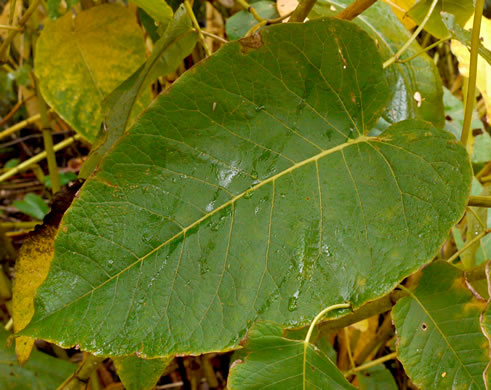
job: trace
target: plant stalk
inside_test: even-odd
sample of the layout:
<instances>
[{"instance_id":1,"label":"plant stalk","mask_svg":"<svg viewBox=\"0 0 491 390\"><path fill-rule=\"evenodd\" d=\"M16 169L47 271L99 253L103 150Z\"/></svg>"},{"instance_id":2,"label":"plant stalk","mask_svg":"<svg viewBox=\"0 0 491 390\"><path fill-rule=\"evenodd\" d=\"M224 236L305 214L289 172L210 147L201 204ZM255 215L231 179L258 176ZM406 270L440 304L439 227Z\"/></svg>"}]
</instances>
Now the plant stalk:
<instances>
[{"instance_id":1,"label":"plant stalk","mask_svg":"<svg viewBox=\"0 0 491 390\"><path fill-rule=\"evenodd\" d=\"M86 354L82 363L77 370L60 385L56 390L78 390L82 386L86 386L92 373L97 367L102 360L104 360L104 357L95 356L87 353Z\"/></svg>"},{"instance_id":2,"label":"plant stalk","mask_svg":"<svg viewBox=\"0 0 491 390\"><path fill-rule=\"evenodd\" d=\"M467 147L471 128L472 114L475 98L477 73L478 57L478 49L480 41L480 34L481 22L485 0L476 0L475 12L474 16L472 33L471 44L469 68L469 83L466 98L464 119L461 140L462 144Z\"/></svg>"},{"instance_id":3,"label":"plant stalk","mask_svg":"<svg viewBox=\"0 0 491 390\"><path fill-rule=\"evenodd\" d=\"M16 124L8 128L1 132L0 133L0 139L2 139L20 130L37 121L41 119L41 115L40 114L36 114L31 117Z\"/></svg>"},{"instance_id":4,"label":"plant stalk","mask_svg":"<svg viewBox=\"0 0 491 390\"><path fill-rule=\"evenodd\" d=\"M481 207L490 208L491 206L491 196L470 196L468 202L468 206Z\"/></svg>"},{"instance_id":5,"label":"plant stalk","mask_svg":"<svg viewBox=\"0 0 491 390\"><path fill-rule=\"evenodd\" d=\"M355 18L375 3L378 0L356 0L336 15L337 18L347 20L352 20Z\"/></svg>"},{"instance_id":6,"label":"plant stalk","mask_svg":"<svg viewBox=\"0 0 491 390\"><path fill-rule=\"evenodd\" d=\"M206 43L205 39L198 22L194 13L192 9L192 7L188 0L184 0L184 5L188 14L190 17L194 27L198 33L200 40L201 43L205 51L206 55L206 56L210 56L212 54Z\"/></svg>"},{"instance_id":7,"label":"plant stalk","mask_svg":"<svg viewBox=\"0 0 491 390\"><path fill-rule=\"evenodd\" d=\"M2 175L0 175L0 183L20 172L28 168L32 165L37 163L47 157L46 150L34 156L15 167L11 169ZM70 145L76 141L82 138L78 133L72 137L68 138L61 142L57 144L53 147L54 153Z\"/></svg>"},{"instance_id":8,"label":"plant stalk","mask_svg":"<svg viewBox=\"0 0 491 390\"><path fill-rule=\"evenodd\" d=\"M439 45L443 42L449 39L451 37L447 37L445 38L435 42L432 44L426 47L422 50L415 54L409 57L402 60L398 60L395 62L400 63L406 63L410 61L424 53Z\"/></svg>"},{"instance_id":9,"label":"plant stalk","mask_svg":"<svg viewBox=\"0 0 491 390\"><path fill-rule=\"evenodd\" d=\"M17 34L22 30L24 26L32 15L37 9L41 2L41 0L34 0L21 18L19 19L17 28L21 30L11 30L8 35L6 39L5 39L0 47L0 62L4 62L6 59L6 54L11 43Z\"/></svg>"},{"instance_id":10,"label":"plant stalk","mask_svg":"<svg viewBox=\"0 0 491 390\"><path fill-rule=\"evenodd\" d=\"M316 2L316 0L304 0L299 3L299 4L294 11L290 17L289 22L303 22L308 15L312 9Z\"/></svg>"},{"instance_id":11,"label":"plant stalk","mask_svg":"<svg viewBox=\"0 0 491 390\"><path fill-rule=\"evenodd\" d=\"M485 236L491 231L489 230L485 230L477 235L471 240L467 242L466 243L463 247L451 256L447 261L447 262L451 263L456 259L464 252L468 249L476 242L481 239Z\"/></svg>"},{"instance_id":12,"label":"plant stalk","mask_svg":"<svg viewBox=\"0 0 491 390\"><path fill-rule=\"evenodd\" d=\"M345 377L349 376L356 373L356 372L363 371L367 369L383 363L387 361L395 359L397 356L397 352L392 352L394 353L389 354L378 359L376 359L367 363L350 370L345 373L344 374Z\"/></svg>"},{"instance_id":13,"label":"plant stalk","mask_svg":"<svg viewBox=\"0 0 491 390\"><path fill-rule=\"evenodd\" d=\"M306 373L307 351L308 347L310 343L310 339L313 331L316 325L322 318L326 314L331 311L339 309L348 308L352 306L348 303L343 303L341 304L336 304L328 307L323 310L315 317L310 326L304 341L303 362L303 390L307 390L306 383Z\"/></svg>"},{"instance_id":14,"label":"plant stalk","mask_svg":"<svg viewBox=\"0 0 491 390\"><path fill-rule=\"evenodd\" d=\"M42 131L44 146L47 156L48 169L51 181L51 188L53 194L60 190L60 181L59 174L57 166L55 153L53 143L52 131L47 108L45 101L39 90L39 84L37 79L33 76L35 83L42 126Z\"/></svg>"},{"instance_id":15,"label":"plant stalk","mask_svg":"<svg viewBox=\"0 0 491 390\"><path fill-rule=\"evenodd\" d=\"M400 57L407 49L413 42L419 34L421 32L431 16L439 0L433 0L428 12L422 22L414 32L408 40L399 50L396 54L383 63L383 68L386 68L398 60Z\"/></svg>"}]
</instances>

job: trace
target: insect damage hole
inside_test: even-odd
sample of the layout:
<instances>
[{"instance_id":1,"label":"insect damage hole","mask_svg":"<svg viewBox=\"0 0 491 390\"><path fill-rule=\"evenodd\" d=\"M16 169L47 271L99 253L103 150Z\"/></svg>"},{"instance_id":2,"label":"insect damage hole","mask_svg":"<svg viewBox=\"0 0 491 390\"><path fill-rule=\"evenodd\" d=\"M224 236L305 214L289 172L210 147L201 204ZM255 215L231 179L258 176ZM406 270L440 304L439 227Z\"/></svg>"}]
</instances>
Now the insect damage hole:
<instances>
[{"instance_id":1,"label":"insect damage hole","mask_svg":"<svg viewBox=\"0 0 491 390\"><path fill-rule=\"evenodd\" d=\"M422 329L420 330L426 331L428 328L427 324L423 322L420 327Z\"/></svg>"}]
</instances>

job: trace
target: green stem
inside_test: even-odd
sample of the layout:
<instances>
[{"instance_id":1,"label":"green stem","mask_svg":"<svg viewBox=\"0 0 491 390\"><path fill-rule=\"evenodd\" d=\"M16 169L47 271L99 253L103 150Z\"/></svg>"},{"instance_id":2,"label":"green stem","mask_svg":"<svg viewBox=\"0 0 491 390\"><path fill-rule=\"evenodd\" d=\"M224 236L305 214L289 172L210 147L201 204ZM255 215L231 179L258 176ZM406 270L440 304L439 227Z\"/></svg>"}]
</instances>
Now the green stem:
<instances>
[{"instance_id":1,"label":"green stem","mask_svg":"<svg viewBox=\"0 0 491 390\"><path fill-rule=\"evenodd\" d=\"M40 114L36 114L31 117L16 124L8 128L1 132L0 133L0 139L2 139L18 131L35 122L39 120L40 120L41 116Z\"/></svg>"},{"instance_id":2,"label":"green stem","mask_svg":"<svg viewBox=\"0 0 491 390\"><path fill-rule=\"evenodd\" d=\"M413 42L419 34L421 32L431 16L439 0L433 0L428 12L422 22L414 32L408 40L399 50L396 54L383 63L383 67L384 69L396 62L405 51Z\"/></svg>"},{"instance_id":3,"label":"green stem","mask_svg":"<svg viewBox=\"0 0 491 390\"><path fill-rule=\"evenodd\" d=\"M57 166L55 153L53 143L52 132L46 104L44 99L40 92L39 88L39 84L37 79L35 79L36 92L38 100L38 104L41 118L42 128L42 132L45 150L47 154L47 159L49 175L50 175L52 192L54 194L60 190L60 181L59 174Z\"/></svg>"},{"instance_id":4,"label":"green stem","mask_svg":"<svg viewBox=\"0 0 491 390\"><path fill-rule=\"evenodd\" d=\"M426 47L422 50L415 54L407 58L400 60L395 61L398 63L405 63L410 61L424 53L428 51L437 46L443 42L449 39L451 37L447 37L447 38L442 39Z\"/></svg>"},{"instance_id":5,"label":"green stem","mask_svg":"<svg viewBox=\"0 0 491 390\"><path fill-rule=\"evenodd\" d=\"M87 353L85 356L83 361L79 368L58 387L57 390L78 390L82 386L86 385L92 373L97 367L102 360L104 360L104 357L95 356Z\"/></svg>"},{"instance_id":6,"label":"green stem","mask_svg":"<svg viewBox=\"0 0 491 390\"><path fill-rule=\"evenodd\" d=\"M24 30L22 29L21 28L9 25L6 25L0 24L0 29L16 31L21 32Z\"/></svg>"},{"instance_id":7,"label":"green stem","mask_svg":"<svg viewBox=\"0 0 491 390\"><path fill-rule=\"evenodd\" d=\"M310 339L313 331L316 325L321 319L324 315L331 311L338 309L349 308L351 305L348 303L344 303L342 304L336 304L328 307L323 310L315 317L310 326L304 341L303 364L303 390L307 390L306 383L306 371L307 353L308 347L310 343Z\"/></svg>"},{"instance_id":8,"label":"green stem","mask_svg":"<svg viewBox=\"0 0 491 390\"><path fill-rule=\"evenodd\" d=\"M467 147L471 128L472 114L474 104L476 87L478 56L478 49L480 41L480 30L484 4L484 0L476 0L475 12L474 16L472 33L469 68L469 82L466 99L464 119L461 140L462 144Z\"/></svg>"},{"instance_id":9,"label":"green stem","mask_svg":"<svg viewBox=\"0 0 491 390\"><path fill-rule=\"evenodd\" d=\"M241 6L247 11L251 13L255 19L259 22L263 22L265 19L260 16L257 12L254 7L253 7L244 0L236 0L237 3Z\"/></svg>"},{"instance_id":10,"label":"green stem","mask_svg":"<svg viewBox=\"0 0 491 390\"><path fill-rule=\"evenodd\" d=\"M316 2L316 0L302 0L296 8L290 17L289 22L303 22L308 15L312 9Z\"/></svg>"},{"instance_id":11,"label":"green stem","mask_svg":"<svg viewBox=\"0 0 491 390\"><path fill-rule=\"evenodd\" d=\"M194 13L192 9L192 7L188 0L184 0L184 5L188 14L190 17L194 27L198 33L200 40L201 43L205 51L206 55L206 56L210 56L211 52L207 45L205 41L205 39L198 22Z\"/></svg>"},{"instance_id":12,"label":"green stem","mask_svg":"<svg viewBox=\"0 0 491 390\"><path fill-rule=\"evenodd\" d=\"M25 222L4 222L0 223L0 228L9 229L24 229L33 228L37 225L43 223L40 221L29 221Z\"/></svg>"},{"instance_id":13,"label":"green stem","mask_svg":"<svg viewBox=\"0 0 491 390\"><path fill-rule=\"evenodd\" d=\"M397 356L397 352L392 352L394 353L389 354L378 359L376 359L367 363L354 368L344 373L345 377L349 376L357 372L366 370L367 369L383 363L387 361L395 359Z\"/></svg>"},{"instance_id":14,"label":"green stem","mask_svg":"<svg viewBox=\"0 0 491 390\"><path fill-rule=\"evenodd\" d=\"M10 26L11 24L12 26L15 13L16 5L16 0L11 0L10 2L9 13L9 17L8 22Z\"/></svg>"},{"instance_id":15,"label":"green stem","mask_svg":"<svg viewBox=\"0 0 491 390\"><path fill-rule=\"evenodd\" d=\"M481 239L491 231L489 230L485 230L477 235L472 239L466 243L463 247L451 256L447 261L447 262L451 263L456 259L464 252L468 249L476 242Z\"/></svg>"},{"instance_id":16,"label":"green stem","mask_svg":"<svg viewBox=\"0 0 491 390\"><path fill-rule=\"evenodd\" d=\"M491 206L491 196L470 196L468 202L468 206L481 207L490 208Z\"/></svg>"},{"instance_id":17,"label":"green stem","mask_svg":"<svg viewBox=\"0 0 491 390\"><path fill-rule=\"evenodd\" d=\"M46 150L34 156L15 167L11 169L2 175L0 175L0 183L20 172L28 168L32 165L37 163L42 160L46 158L47 155ZM76 141L82 138L78 133L72 137L68 138L61 142L53 146L54 153L70 145Z\"/></svg>"}]
</instances>

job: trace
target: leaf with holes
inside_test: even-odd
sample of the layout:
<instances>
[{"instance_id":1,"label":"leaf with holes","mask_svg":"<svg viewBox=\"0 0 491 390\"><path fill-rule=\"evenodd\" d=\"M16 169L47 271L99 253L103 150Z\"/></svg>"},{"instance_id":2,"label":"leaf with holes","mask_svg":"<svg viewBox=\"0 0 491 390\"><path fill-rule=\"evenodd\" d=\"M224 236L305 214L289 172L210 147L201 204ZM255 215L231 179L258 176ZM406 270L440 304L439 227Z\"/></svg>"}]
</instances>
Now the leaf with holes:
<instances>
[{"instance_id":1,"label":"leaf with holes","mask_svg":"<svg viewBox=\"0 0 491 390\"><path fill-rule=\"evenodd\" d=\"M143 114L103 158L97 173L89 178L62 221L55 245L55 254L48 277L37 293L34 318L23 334L48 339L65 346L76 344L93 353L125 355L139 351L144 358L235 349L252 322L261 318L289 326L305 325L326 306L347 301L355 308L392 290L398 282L430 260L446 237L450 228L463 215L471 181L471 169L465 149L447 132L420 121L402 121L375 138L367 135L383 112L389 93L376 46L369 36L353 23L327 18L300 24L279 24L267 28L251 38L226 44L220 51L186 73Z\"/></svg>"},{"instance_id":2,"label":"leaf with holes","mask_svg":"<svg viewBox=\"0 0 491 390\"><path fill-rule=\"evenodd\" d=\"M310 343L305 356L304 351L304 340L294 340L284 337L281 327L277 324L260 322L254 325L249 332L245 351L246 355L243 361L236 361L232 366L228 380L228 386L229 390L254 389L258 390L267 388L274 390L289 389L293 390L310 389L327 389L338 390L345 389L354 390L355 388L349 384L343 375L329 357Z\"/></svg>"},{"instance_id":3,"label":"leaf with holes","mask_svg":"<svg viewBox=\"0 0 491 390\"><path fill-rule=\"evenodd\" d=\"M477 300L468 289L462 272L446 262L436 262L423 270L423 275L415 290L407 297L400 300L392 311L398 337L398 357L404 366L406 373L417 386L424 389L448 389L453 388L484 389L483 373L489 360L487 342L480 328L480 314L484 309L485 303Z\"/></svg>"}]
</instances>

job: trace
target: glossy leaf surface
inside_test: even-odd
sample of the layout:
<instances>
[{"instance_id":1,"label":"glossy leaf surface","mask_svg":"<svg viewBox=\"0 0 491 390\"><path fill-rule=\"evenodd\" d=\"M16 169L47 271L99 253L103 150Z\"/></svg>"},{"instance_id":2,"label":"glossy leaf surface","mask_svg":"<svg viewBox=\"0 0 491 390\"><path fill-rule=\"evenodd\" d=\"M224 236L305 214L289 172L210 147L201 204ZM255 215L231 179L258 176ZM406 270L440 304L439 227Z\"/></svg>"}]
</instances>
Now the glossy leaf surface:
<instances>
[{"instance_id":1,"label":"glossy leaf surface","mask_svg":"<svg viewBox=\"0 0 491 390\"><path fill-rule=\"evenodd\" d=\"M55 358L41 352L33 351L31 358L23 367L19 366L17 360L16 355L13 348L7 348L5 345L9 333L1 327L0 330L0 388L3 390L36 390L55 389L69 376L75 371L76 366L72 363Z\"/></svg>"},{"instance_id":2,"label":"glossy leaf surface","mask_svg":"<svg viewBox=\"0 0 491 390\"><path fill-rule=\"evenodd\" d=\"M37 43L35 62L35 73L39 79L41 92L50 106L79 133L89 141L93 141L100 128L102 121L101 103L108 94L135 71L143 63L145 50L141 31L129 9L113 4L104 4L79 13L75 18L71 11L59 19L46 23ZM149 95L145 96L148 104Z\"/></svg>"},{"instance_id":3,"label":"glossy leaf surface","mask_svg":"<svg viewBox=\"0 0 491 390\"><path fill-rule=\"evenodd\" d=\"M421 54L416 58L406 63L396 63L385 69L384 73L389 82L392 98L376 128L382 130L391 124L406 119L422 119L430 122L439 127L444 125L444 115L442 99L442 85L439 73L431 58L425 54ZM390 6L382 1L378 1L356 18L354 22L369 34L376 42L378 50L384 61L392 57L409 38L410 34L394 14ZM319 0L309 16L333 16L353 2L350 0ZM422 48L415 41L405 52L404 59L421 52ZM418 92L421 99L414 99Z\"/></svg>"},{"instance_id":4,"label":"glossy leaf surface","mask_svg":"<svg viewBox=\"0 0 491 390\"><path fill-rule=\"evenodd\" d=\"M304 342L299 340L292 340L284 337L280 326L272 323L257 323L250 330L245 348L246 356L244 360L235 362L230 372L227 385L230 390L253 389L265 389L278 390L289 389L293 390L312 389L331 389L335 390L355 388L349 384L334 363L322 352L311 344L307 347L306 366L304 372Z\"/></svg>"},{"instance_id":5,"label":"glossy leaf surface","mask_svg":"<svg viewBox=\"0 0 491 390\"><path fill-rule=\"evenodd\" d=\"M128 354L137 351L147 357L226 350L236 347L252 322L261 318L292 326L307 324L322 308L347 301L355 308L390 291L402 279L431 259L453 224L462 216L470 186L471 170L465 149L447 132L420 121L405 121L393 126L376 138L365 135L375 125L389 96L379 56L373 41L355 24L334 19L320 19L303 24L283 24L264 29L260 35L228 45L184 75L145 112L104 158L97 173L89 179L65 216L55 244L55 254L48 278L38 291L35 317L24 333L102 354Z\"/></svg>"},{"instance_id":6,"label":"glossy leaf surface","mask_svg":"<svg viewBox=\"0 0 491 390\"><path fill-rule=\"evenodd\" d=\"M480 315L486 303L477 300L467 288L461 271L445 262L437 262L424 269L422 278L411 295L400 300L392 311L398 337L398 357L404 366L406 373L417 386L424 389L484 389L483 374L489 359L487 342L480 328Z\"/></svg>"}]
</instances>

